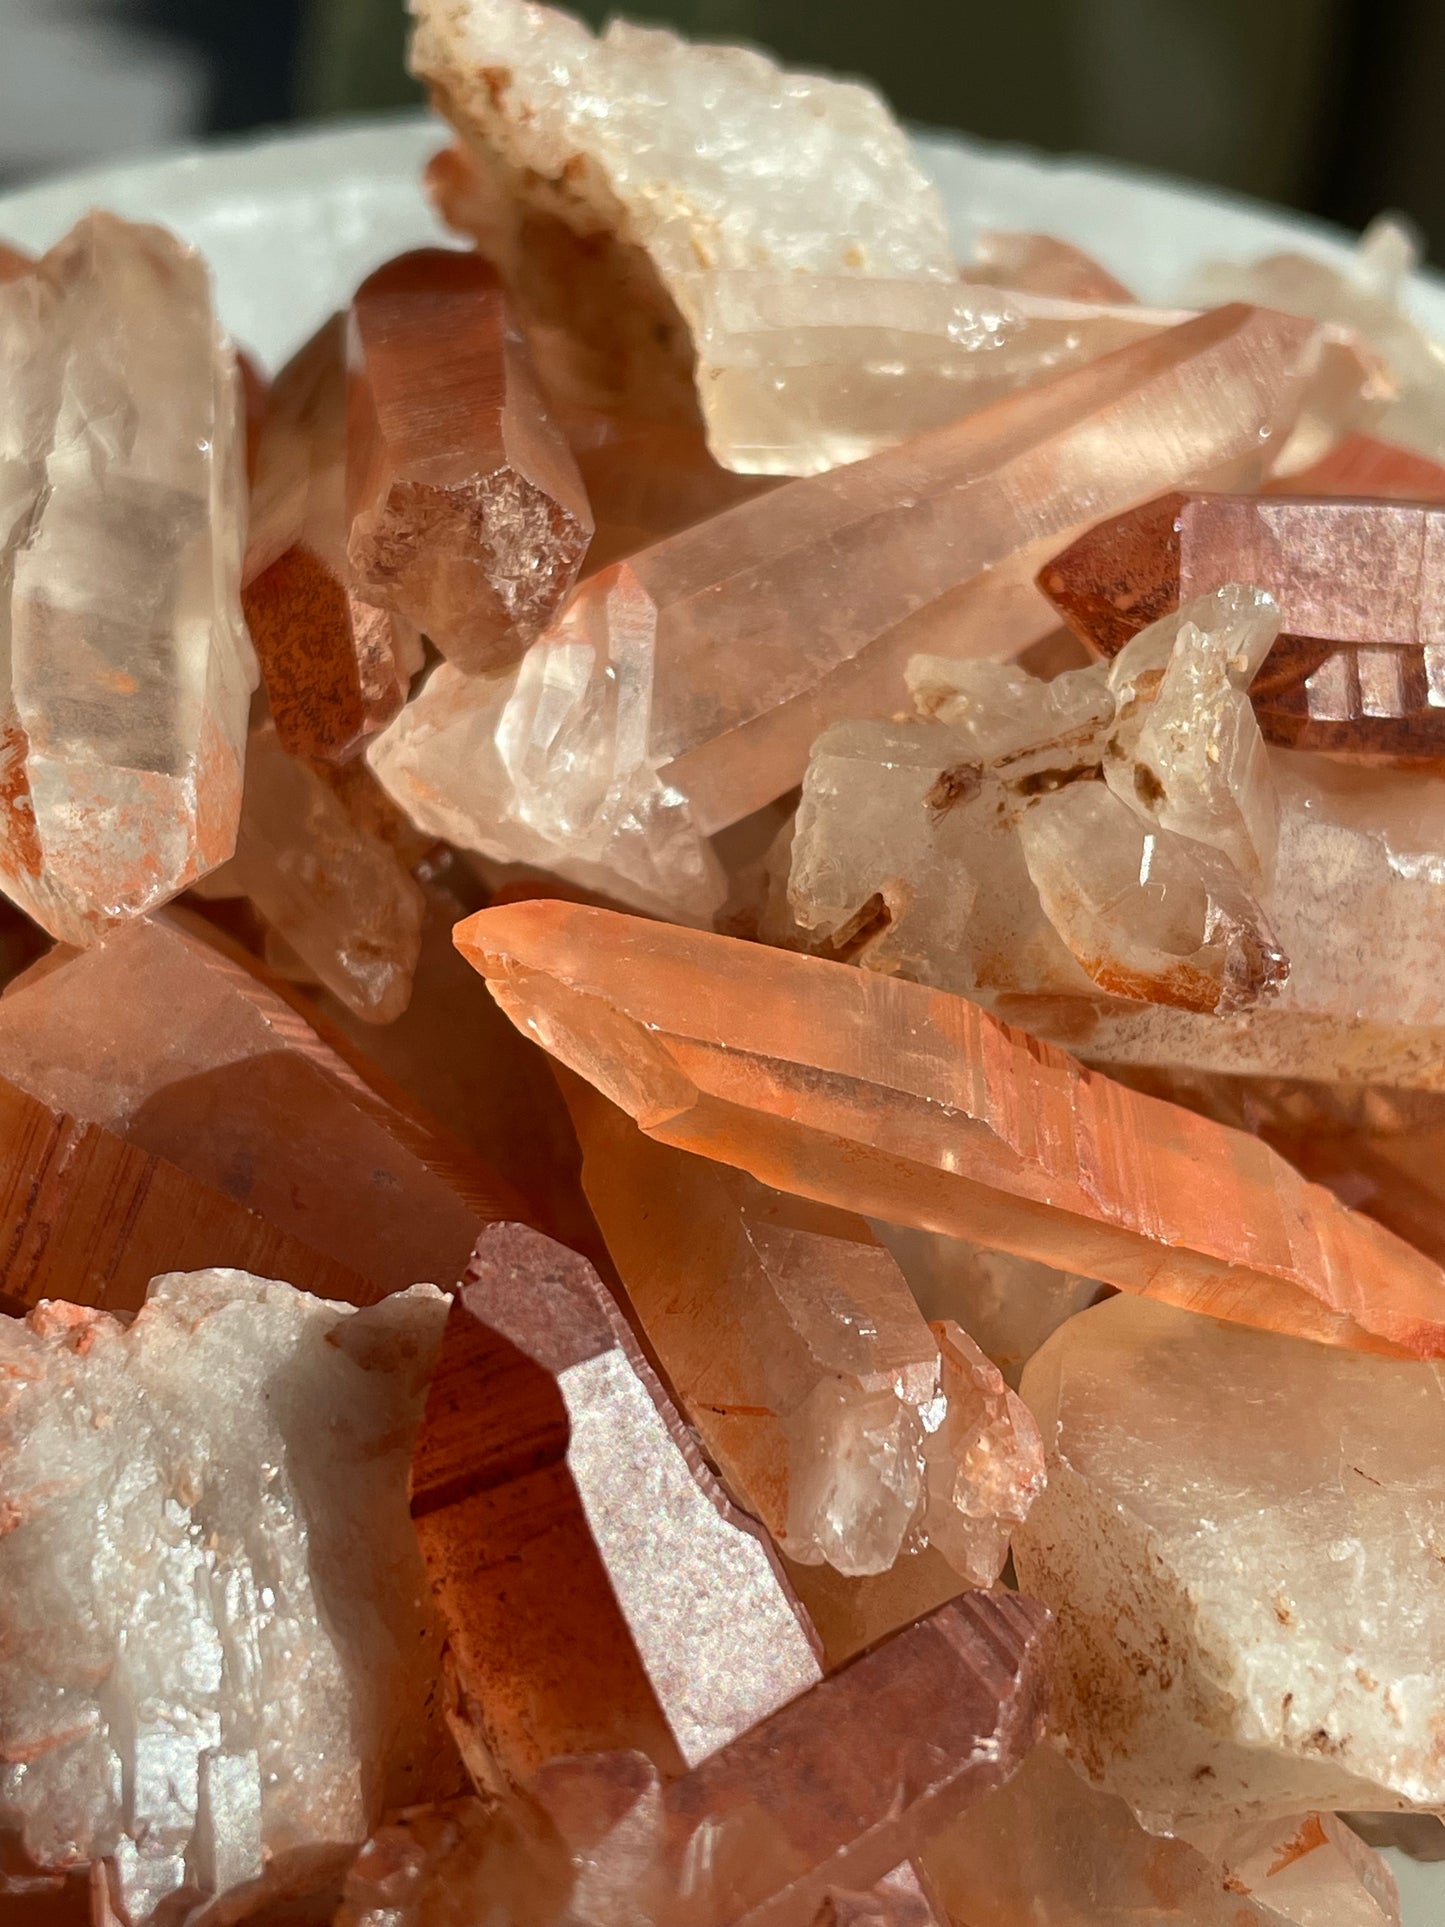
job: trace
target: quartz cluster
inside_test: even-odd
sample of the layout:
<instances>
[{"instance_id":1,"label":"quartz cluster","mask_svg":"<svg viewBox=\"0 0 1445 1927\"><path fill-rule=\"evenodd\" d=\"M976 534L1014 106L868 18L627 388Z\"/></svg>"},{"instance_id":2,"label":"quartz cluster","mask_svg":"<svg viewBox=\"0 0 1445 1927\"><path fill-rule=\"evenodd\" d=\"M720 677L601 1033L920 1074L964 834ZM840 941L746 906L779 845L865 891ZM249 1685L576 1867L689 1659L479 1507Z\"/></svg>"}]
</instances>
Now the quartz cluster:
<instances>
[{"instance_id":1,"label":"quartz cluster","mask_svg":"<svg viewBox=\"0 0 1445 1927\"><path fill-rule=\"evenodd\" d=\"M1153 306L1061 236L984 231L960 263L936 191L876 94L625 21L592 29L533 0L414 0L413 65L454 130L425 185L459 242L379 263L270 380L218 334L203 263L169 235L96 213L39 259L0 248L0 890L0 1775L0 1916L31 1927L1410 1927L1385 1854L1442 1852L1445 1643L1445 358L1404 313L1408 241L1387 224L1343 267L1293 257L1203 274L1178 307Z\"/></svg>"}]
</instances>

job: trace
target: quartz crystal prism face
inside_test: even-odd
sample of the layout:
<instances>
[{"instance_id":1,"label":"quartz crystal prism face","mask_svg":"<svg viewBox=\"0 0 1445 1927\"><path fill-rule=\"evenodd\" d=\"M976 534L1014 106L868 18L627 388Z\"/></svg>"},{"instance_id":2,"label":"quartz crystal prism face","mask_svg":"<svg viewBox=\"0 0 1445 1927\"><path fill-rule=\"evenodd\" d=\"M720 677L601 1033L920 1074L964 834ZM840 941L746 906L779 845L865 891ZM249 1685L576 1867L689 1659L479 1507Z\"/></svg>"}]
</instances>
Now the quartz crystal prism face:
<instances>
[{"instance_id":1,"label":"quartz crystal prism face","mask_svg":"<svg viewBox=\"0 0 1445 1927\"><path fill-rule=\"evenodd\" d=\"M1043 571L1039 582L1071 627L1094 649L1110 654L1147 622L1223 581L1249 581L1272 593L1280 605L1283 632L1253 683L1251 693L1264 733L1278 743L1369 759L1445 758L1442 692L1445 688L1445 510L1414 502L1175 494L1091 530Z\"/></svg>"},{"instance_id":2,"label":"quartz crystal prism face","mask_svg":"<svg viewBox=\"0 0 1445 1927\"><path fill-rule=\"evenodd\" d=\"M928 1841L922 1859L927 1877L942 1897L950 1918L983 1927L1112 1927L1134 1919L1165 1927L1399 1927L1398 1897L1388 1867L1329 1813L1256 1828L1227 1839L1224 1852L1207 1854L1185 1840L1146 1832L1123 1799L1089 1786L1050 1744L1034 1748L1013 1778Z\"/></svg>"},{"instance_id":3,"label":"quartz crystal prism face","mask_svg":"<svg viewBox=\"0 0 1445 1927\"><path fill-rule=\"evenodd\" d=\"M354 297L349 323L350 365L347 436L348 559L361 597L417 626L440 650L470 672L485 670L514 658L543 627L571 588L594 528L573 455L546 405L494 270L475 255L428 248L390 262L365 280Z\"/></svg>"},{"instance_id":4,"label":"quartz crystal prism face","mask_svg":"<svg viewBox=\"0 0 1445 1927\"><path fill-rule=\"evenodd\" d=\"M1312 1807L1427 1808L1445 1804L1440 1748L1440 1651L1445 1638L1445 1487L1440 1472L1445 1400L1436 1368L1372 1359L1185 1314L1159 1304L1120 1296L1070 1322L1028 1364L1022 1387L1044 1431L1050 1482L1013 1547L1021 1584L1058 1606L1061 1642L1057 1722L1082 1770L1156 1824L1283 1818Z\"/></svg>"},{"instance_id":5,"label":"quartz crystal prism face","mask_svg":"<svg viewBox=\"0 0 1445 1927\"><path fill-rule=\"evenodd\" d=\"M1046 234L1012 231L985 230L977 236L971 261L959 270L959 278L966 283L979 283L1070 301L1122 304L1134 302L1134 294L1091 257L1068 242Z\"/></svg>"},{"instance_id":6,"label":"quartz crystal prism face","mask_svg":"<svg viewBox=\"0 0 1445 1927\"><path fill-rule=\"evenodd\" d=\"M1272 442L1291 422L1319 344L1305 324L1249 310L1229 310L1181 325L969 418L826 476L803 478L666 539L582 583L560 621L529 650L516 674L469 688L439 673L370 751L373 767L396 799L435 832L505 859L537 863L635 906L702 922L720 899L706 838L783 795L800 780L820 727L847 717L891 713L904 694L903 667L929 641L975 656L1044 635L1052 620L1031 576L1063 530L1095 521L1108 498L1132 504L1181 471L1258 480Z\"/></svg>"},{"instance_id":7,"label":"quartz crystal prism face","mask_svg":"<svg viewBox=\"0 0 1445 1927\"><path fill-rule=\"evenodd\" d=\"M1286 252L1247 264L1214 264L1199 271L1186 291L1186 299L1208 305L1224 301L1245 300L1343 327L1355 333L1381 357L1392 379L1396 394L1375 423L1380 434L1434 459L1445 459L1445 350L1425 334L1404 309L1408 278L1419 260L1413 236L1389 218L1380 218L1366 231L1349 272L1308 256Z\"/></svg>"},{"instance_id":8,"label":"quartz crystal prism face","mask_svg":"<svg viewBox=\"0 0 1445 1927\"><path fill-rule=\"evenodd\" d=\"M661 1140L741 1168L774 1187L900 1223L985 1241L991 1246L1218 1316L1343 1346L1437 1356L1445 1345L1445 1275L1430 1261L1302 1178L1258 1140L1111 1083L962 999L822 960L570 904L535 901L481 912L460 926L456 938L517 1024Z\"/></svg>"},{"instance_id":9,"label":"quartz crystal prism face","mask_svg":"<svg viewBox=\"0 0 1445 1927\"><path fill-rule=\"evenodd\" d=\"M208 274L199 257L162 230L92 213L33 268L0 290L0 643L9 672L0 729L0 887L54 936L80 946L166 900L231 854L239 814L246 720L256 664L240 613L239 580L245 515L241 399L234 352L214 322Z\"/></svg>"},{"instance_id":10,"label":"quartz crystal prism face","mask_svg":"<svg viewBox=\"0 0 1445 1927\"><path fill-rule=\"evenodd\" d=\"M107 1857L125 1918L137 1927L240 1887L252 1901L311 1887L338 1873L386 1807L450 1790L459 1771L431 1693L441 1645L406 1513L406 1464L447 1311L444 1296L424 1285L357 1312L239 1271L161 1276L133 1324L57 1303L0 1326L5 1394L0 1407L0 1654L0 1818L42 1868Z\"/></svg>"},{"instance_id":11,"label":"quartz crystal prism face","mask_svg":"<svg viewBox=\"0 0 1445 1927\"><path fill-rule=\"evenodd\" d=\"M554 1757L600 1749L644 1752L667 1775L693 1766L820 1677L811 1637L762 1533L727 1501L593 1269L577 1254L522 1226L495 1226L482 1235L450 1317L416 1448L410 1485L413 1520L447 1634L455 1691L454 1726L474 1775L482 1784L520 1783Z\"/></svg>"},{"instance_id":12,"label":"quartz crystal prism face","mask_svg":"<svg viewBox=\"0 0 1445 1927\"><path fill-rule=\"evenodd\" d=\"M369 1281L376 1297L422 1279L455 1282L483 1223L522 1208L512 1188L419 1112L377 1093L247 966L169 921L147 921L68 961L41 964L0 1003L0 1074L52 1110L115 1133L246 1208L317 1255Z\"/></svg>"},{"instance_id":13,"label":"quartz crystal prism face","mask_svg":"<svg viewBox=\"0 0 1445 1927\"><path fill-rule=\"evenodd\" d=\"M711 454L699 426L591 409L576 409L562 417L597 526L583 565L589 575L663 538L777 486L774 478L739 474L720 465Z\"/></svg>"},{"instance_id":14,"label":"quartz crystal prism face","mask_svg":"<svg viewBox=\"0 0 1445 1927\"><path fill-rule=\"evenodd\" d=\"M371 782L363 764L340 790L323 769L286 752L278 728L268 721L252 732L248 748L245 794L235 856L220 879L211 880L249 898L263 918L295 951L322 984L365 1020L380 1024L392 1022L407 1008L420 946L426 898L395 850L348 805L358 782Z\"/></svg>"},{"instance_id":15,"label":"quartz crystal prism face","mask_svg":"<svg viewBox=\"0 0 1445 1927\"><path fill-rule=\"evenodd\" d=\"M243 603L279 741L292 755L342 761L396 714L405 699L409 678L421 664L419 637L407 621L362 599L354 592L347 556L346 418L347 414L346 317L332 316L279 374L264 404L255 462Z\"/></svg>"},{"instance_id":16,"label":"quartz crystal prism face","mask_svg":"<svg viewBox=\"0 0 1445 1927\"><path fill-rule=\"evenodd\" d=\"M1027 1411L956 1323L928 1327L895 1262L860 1218L778 1193L735 1170L656 1142L579 1079L564 1086L584 1150L583 1181L642 1333L724 1478L792 1560L861 1575L886 1571L907 1545L933 1544L969 1584L991 1584L1005 1564L1009 1531L1031 1504L1043 1466L1034 1425Z\"/></svg>"}]
</instances>

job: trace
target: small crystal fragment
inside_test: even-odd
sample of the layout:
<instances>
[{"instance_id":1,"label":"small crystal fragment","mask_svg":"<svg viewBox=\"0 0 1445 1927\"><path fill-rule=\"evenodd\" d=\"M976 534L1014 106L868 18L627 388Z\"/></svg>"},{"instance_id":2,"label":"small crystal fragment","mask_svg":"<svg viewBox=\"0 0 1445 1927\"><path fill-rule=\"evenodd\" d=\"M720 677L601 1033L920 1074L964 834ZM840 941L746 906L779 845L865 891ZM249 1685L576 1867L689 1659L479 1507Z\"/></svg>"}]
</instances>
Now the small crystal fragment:
<instances>
[{"instance_id":1,"label":"small crystal fragment","mask_svg":"<svg viewBox=\"0 0 1445 1927\"><path fill-rule=\"evenodd\" d=\"M0 438L10 451L0 532L0 638L10 670L0 729L0 886L55 937L80 945L164 902L231 854L240 807L246 719L257 670L238 602L245 511L241 398L234 351L215 325L205 264L167 232L91 213L31 271L0 288Z\"/></svg>"},{"instance_id":2,"label":"small crystal fragment","mask_svg":"<svg viewBox=\"0 0 1445 1927\"><path fill-rule=\"evenodd\" d=\"M1439 1743L1445 1598L1438 1547L1445 1542L1445 1396L1434 1366L1383 1361L1185 1314L1170 1306L1121 1296L1086 1312L1056 1333L1025 1369L1023 1389L1044 1431L1050 1482L1014 1542L1021 1583L1057 1607L1061 1642L1056 1722L1084 1771L1156 1824L1283 1818L1313 1807L1441 1807L1445 1798Z\"/></svg>"},{"instance_id":3,"label":"small crystal fragment","mask_svg":"<svg viewBox=\"0 0 1445 1927\"><path fill-rule=\"evenodd\" d=\"M990 1585L1003 1568L1011 1525L1027 1511L1042 1470L1035 1429L1025 1408L956 1323L926 1324L895 1262L860 1218L772 1191L745 1174L656 1142L588 1086L570 1076L564 1086L584 1150L583 1182L642 1332L724 1478L792 1560L861 1575L888 1570L906 1545L934 1544L968 1583Z\"/></svg>"},{"instance_id":4,"label":"small crystal fragment","mask_svg":"<svg viewBox=\"0 0 1445 1927\"><path fill-rule=\"evenodd\" d=\"M546 407L494 271L476 255L429 248L399 258L374 272L357 291L351 308L347 494L351 519L348 555L360 595L422 629L443 653L473 672L510 660L543 628L571 587L592 534L592 520L574 458Z\"/></svg>"},{"instance_id":5,"label":"small crystal fragment","mask_svg":"<svg viewBox=\"0 0 1445 1927\"><path fill-rule=\"evenodd\" d=\"M451 1789L458 1769L429 1691L442 1647L405 1510L406 1463L447 1310L443 1295L423 1285L358 1312L234 1270L161 1276L133 1324L57 1303L0 1326L6 1394L0 1410L0 1710L0 1815L41 1867L109 1857L118 1899L135 1927L240 1887L255 1901L319 1884L342 1868L386 1807Z\"/></svg>"},{"instance_id":6,"label":"small crystal fragment","mask_svg":"<svg viewBox=\"0 0 1445 1927\"><path fill-rule=\"evenodd\" d=\"M243 603L278 737L286 750L297 756L342 761L394 716L404 701L410 676L421 664L419 638L408 623L354 594L346 552L349 530L346 484L346 317L330 319L278 375L265 404L255 460Z\"/></svg>"},{"instance_id":7,"label":"small crystal fragment","mask_svg":"<svg viewBox=\"0 0 1445 1927\"><path fill-rule=\"evenodd\" d=\"M974 1238L1057 1267L1076 1264L1103 1281L1203 1311L1340 1345L1433 1356L1445 1349L1445 1274L1418 1253L1301 1178L1261 1142L1114 1084L961 999L818 959L572 904L536 901L483 911L458 927L457 940L515 1022L662 1140L746 1170L767 1184L877 1217Z\"/></svg>"},{"instance_id":8,"label":"small crystal fragment","mask_svg":"<svg viewBox=\"0 0 1445 1927\"><path fill-rule=\"evenodd\" d=\"M516 1225L491 1227L480 1239L448 1323L412 1465L412 1514L448 1639L457 1688L458 1741L481 1783L520 1782L557 1755L618 1748L643 1751L667 1774L693 1766L817 1679L821 1670L806 1627L762 1534L727 1501L588 1261L537 1233Z\"/></svg>"},{"instance_id":9,"label":"small crystal fragment","mask_svg":"<svg viewBox=\"0 0 1445 1927\"><path fill-rule=\"evenodd\" d=\"M516 1214L520 1202L509 1186L403 1099L380 1096L273 991L240 962L167 920L138 923L89 952L58 964L44 960L0 1002L0 1074L52 1109L114 1132L371 1282L378 1292L404 1289L414 1281L457 1280L483 1221Z\"/></svg>"},{"instance_id":10,"label":"small crystal fragment","mask_svg":"<svg viewBox=\"0 0 1445 1927\"><path fill-rule=\"evenodd\" d=\"M1088 254L1055 236L1036 233L989 230L978 234L971 262L959 271L962 280L1075 301L1122 304L1134 301L1134 294Z\"/></svg>"}]
</instances>

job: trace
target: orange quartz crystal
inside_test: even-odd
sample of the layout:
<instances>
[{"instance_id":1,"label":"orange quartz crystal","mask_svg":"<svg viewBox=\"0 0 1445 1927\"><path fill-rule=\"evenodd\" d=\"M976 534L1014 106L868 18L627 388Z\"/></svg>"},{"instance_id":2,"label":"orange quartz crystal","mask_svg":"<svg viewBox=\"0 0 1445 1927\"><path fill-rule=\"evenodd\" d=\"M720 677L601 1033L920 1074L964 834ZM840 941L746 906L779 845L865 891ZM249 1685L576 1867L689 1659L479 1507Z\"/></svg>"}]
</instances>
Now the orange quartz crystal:
<instances>
[{"instance_id":1,"label":"orange quartz crystal","mask_svg":"<svg viewBox=\"0 0 1445 1927\"><path fill-rule=\"evenodd\" d=\"M1182 492L1165 496L1090 529L1041 571L1038 582L1070 627L1098 653L1112 656L1138 631L1197 596L1228 583L1248 583L1272 593L1281 606L1283 630L1250 687L1263 734L1288 746L1375 759L1445 758L1445 508L1418 502L1271 495L1262 497Z\"/></svg>"},{"instance_id":2,"label":"orange quartz crystal","mask_svg":"<svg viewBox=\"0 0 1445 1927\"><path fill-rule=\"evenodd\" d=\"M1084 251L1056 237L1039 233L988 229L977 237L972 260L960 269L961 281L1079 302L1126 305L1136 299L1131 291Z\"/></svg>"},{"instance_id":3,"label":"orange quartz crystal","mask_svg":"<svg viewBox=\"0 0 1445 1927\"><path fill-rule=\"evenodd\" d=\"M456 938L515 1022L662 1140L745 1169L769 1184L883 1219L952 1234L1225 1319L1366 1350L1445 1356L1445 1275L1437 1265L1304 1179L1259 1140L1116 1084L959 997L814 958L572 904L535 902L480 912L459 927Z\"/></svg>"},{"instance_id":4,"label":"orange quartz crystal","mask_svg":"<svg viewBox=\"0 0 1445 1927\"><path fill-rule=\"evenodd\" d=\"M573 584L594 527L572 451L543 401L530 360L494 270L475 254L425 248L378 268L357 290L350 313L347 493L351 521L348 554L363 597L413 623L465 669L481 670L512 659L543 628Z\"/></svg>"},{"instance_id":5,"label":"orange quartz crystal","mask_svg":"<svg viewBox=\"0 0 1445 1927\"><path fill-rule=\"evenodd\" d=\"M378 1094L249 968L169 919L138 923L88 952L37 964L0 1002L0 1073L49 1109L112 1132L235 1202L324 1258L367 1279L375 1297L420 1282L455 1283L483 1222L526 1212L515 1191L422 1114Z\"/></svg>"},{"instance_id":6,"label":"orange quartz crystal","mask_svg":"<svg viewBox=\"0 0 1445 1927\"><path fill-rule=\"evenodd\" d=\"M1360 432L1345 437L1310 467L1267 483L1265 493L1305 496L1326 495L1445 503L1445 466L1413 450Z\"/></svg>"},{"instance_id":7,"label":"orange quartz crystal","mask_svg":"<svg viewBox=\"0 0 1445 1927\"><path fill-rule=\"evenodd\" d=\"M346 318L338 314L325 323L278 375L264 407L255 456L250 529L242 601L279 741L293 755L332 760L346 758L398 712L421 659L419 637L406 619L369 603L355 592L346 553L349 528L346 493Z\"/></svg>"},{"instance_id":8,"label":"orange quartz crystal","mask_svg":"<svg viewBox=\"0 0 1445 1927\"><path fill-rule=\"evenodd\" d=\"M31 256L3 242L0 242L0 283L15 279L26 272L34 264Z\"/></svg>"},{"instance_id":9,"label":"orange quartz crystal","mask_svg":"<svg viewBox=\"0 0 1445 1927\"><path fill-rule=\"evenodd\" d=\"M764 1535L727 1501L593 1268L578 1254L520 1225L497 1225L483 1232L450 1315L413 1459L412 1514L448 1638L455 1683L454 1729L475 1778L519 1783L556 1756L628 1748L646 1754L666 1776L692 1767L820 1678L812 1637Z\"/></svg>"}]
</instances>

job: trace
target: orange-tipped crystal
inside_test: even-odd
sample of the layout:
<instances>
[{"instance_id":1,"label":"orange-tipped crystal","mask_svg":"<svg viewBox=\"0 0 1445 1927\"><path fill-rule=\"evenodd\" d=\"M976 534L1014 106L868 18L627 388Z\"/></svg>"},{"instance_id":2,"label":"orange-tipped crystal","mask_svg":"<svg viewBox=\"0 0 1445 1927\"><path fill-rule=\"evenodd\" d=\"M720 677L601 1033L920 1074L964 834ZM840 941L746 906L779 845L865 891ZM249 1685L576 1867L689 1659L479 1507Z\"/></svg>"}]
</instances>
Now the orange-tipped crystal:
<instances>
[{"instance_id":1,"label":"orange-tipped crystal","mask_svg":"<svg viewBox=\"0 0 1445 1927\"><path fill-rule=\"evenodd\" d=\"M448 1637L457 1690L455 1729L475 1776L519 1782L555 1757L593 1750L642 1751L668 1776L695 1765L818 1679L821 1669L809 1633L763 1534L727 1501L592 1267L578 1254L520 1225L498 1225L482 1234L449 1319L413 1461L411 1510Z\"/></svg>"},{"instance_id":2,"label":"orange-tipped crystal","mask_svg":"<svg viewBox=\"0 0 1445 1927\"><path fill-rule=\"evenodd\" d=\"M401 257L373 273L358 289L351 309L348 492L351 526L348 554L362 595L416 624L443 652L477 671L513 658L544 627L575 579L594 528L583 485L563 434L545 407L530 361L495 272L478 255L428 248Z\"/></svg>"},{"instance_id":3,"label":"orange-tipped crystal","mask_svg":"<svg viewBox=\"0 0 1445 1927\"><path fill-rule=\"evenodd\" d=\"M576 905L540 901L480 912L458 928L457 939L516 1023L663 1140L740 1167L776 1187L894 1221L969 1238L1214 1316L1361 1349L1445 1357L1445 1272L1305 1179L1258 1140L1112 1082L960 998L821 960Z\"/></svg>"}]
</instances>

